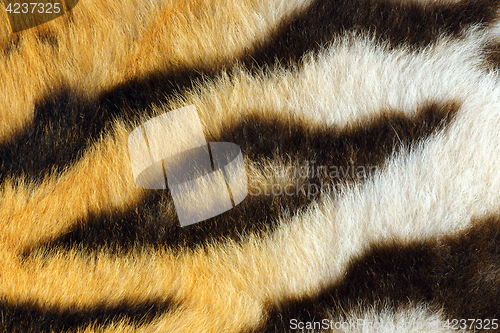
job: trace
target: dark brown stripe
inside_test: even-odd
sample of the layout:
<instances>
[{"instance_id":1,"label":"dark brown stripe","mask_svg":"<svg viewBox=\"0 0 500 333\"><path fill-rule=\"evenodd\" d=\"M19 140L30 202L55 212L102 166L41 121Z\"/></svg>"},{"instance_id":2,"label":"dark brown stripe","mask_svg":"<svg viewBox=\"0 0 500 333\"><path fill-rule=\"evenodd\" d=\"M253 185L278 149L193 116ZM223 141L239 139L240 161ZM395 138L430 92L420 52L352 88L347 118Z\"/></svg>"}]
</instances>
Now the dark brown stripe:
<instances>
[{"instance_id":1,"label":"dark brown stripe","mask_svg":"<svg viewBox=\"0 0 500 333\"><path fill-rule=\"evenodd\" d=\"M348 129L342 129L334 126L320 125L312 125L306 122L292 122L277 118L255 116L244 119L238 124L231 128L223 128L221 138L209 138L210 141L224 141L233 142L239 145L245 155L253 160L257 160L261 158L278 156L284 159L288 158L293 162L305 163L307 161L315 161L315 165L334 166L346 168L360 166L380 166L385 160L389 156L403 145L408 145L427 137L449 124L458 110L458 103L452 102L446 103L428 102L419 107L414 116L406 116L404 111L394 110L381 111L380 115L368 120L361 120Z\"/></svg>"},{"instance_id":2,"label":"dark brown stripe","mask_svg":"<svg viewBox=\"0 0 500 333\"><path fill-rule=\"evenodd\" d=\"M278 192L267 194L250 189L251 195L233 209L221 215L194 225L181 228L175 216L167 215L168 207L174 207L168 191L149 191L147 196L126 211L110 210L90 213L90 217L75 224L75 229L47 244L39 244L38 247L67 249L75 246L85 250L95 250L107 248L111 251L125 251L144 246L150 247L193 248L226 238L239 240L249 232L261 233L271 231L276 227L276 222L284 208L292 215L318 198L315 190L327 186L334 190L340 184L348 182L361 182L375 170L369 167L381 168L389 156L404 146L409 146L428 137L451 122L458 108L454 103L442 105L431 103L422 107L416 116L406 117L397 112L377 118L370 123L364 123L350 130L343 130L332 127L313 128L301 123L293 123L278 119L247 118L241 123L224 131L222 137L211 139L236 143L240 146L244 155L254 160L278 157L305 165L309 161L316 161L309 169L315 171L320 166L335 167L350 170L360 167L365 167L366 172L313 174L306 176L306 184L292 195ZM26 255L37 248L25 250Z\"/></svg>"},{"instance_id":3,"label":"dark brown stripe","mask_svg":"<svg viewBox=\"0 0 500 333\"><path fill-rule=\"evenodd\" d=\"M85 148L90 144L101 134L109 130L111 115L107 110L101 110L96 103L85 100L68 88L48 96L36 104L33 122L20 133L1 145L0 146L0 180L4 179L10 175L16 177L23 175L29 180L36 181L48 173L61 171L65 167L82 156Z\"/></svg>"},{"instance_id":4,"label":"dark brown stripe","mask_svg":"<svg viewBox=\"0 0 500 333\"><path fill-rule=\"evenodd\" d=\"M151 113L149 109L153 104L159 104L174 95L191 88L205 77L216 79L222 70L229 71L235 63L241 62L251 69L272 66L278 58L283 63L297 62L304 54L324 48L337 37L351 31L363 31L396 45L424 46L436 40L440 34L457 35L471 24L491 22L495 16L498 0L469 0L456 4L423 6L418 4L393 1L365 0L316 0L307 10L282 23L273 35L253 48L240 59L234 59L225 63L215 63L210 67L180 69L174 72L166 68L126 82L90 100L81 97L77 87L62 86L51 93L39 98L35 106L33 122L8 142L0 145L0 181L9 176L16 178L22 175L35 182L48 173L57 173L81 158L84 150L109 130L113 119L136 120ZM51 45L57 45L57 38L48 34L44 40ZM6 43L7 50L12 48Z\"/></svg>"},{"instance_id":5,"label":"dark brown stripe","mask_svg":"<svg viewBox=\"0 0 500 333\"><path fill-rule=\"evenodd\" d=\"M426 46L444 36L459 36L465 30L473 25L478 24L486 25L494 21L497 16L499 0L467 0L456 3L448 3L420 4L415 1L371 0L316 0L305 12L297 14L291 21L285 23L248 58L247 63L254 63L258 69L266 64L271 66L277 60L285 64L290 63L296 63L305 54L318 51L339 36L349 33L359 33L371 35L381 41L387 41L391 47L407 46L414 49Z\"/></svg>"},{"instance_id":6,"label":"dark brown stripe","mask_svg":"<svg viewBox=\"0 0 500 333\"><path fill-rule=\"evenodd\" d=\"M293 332L290 328L290 319L306 322L329 318L326 311L330 311L341 320L349 313L358 309L372 307L380 312L383 308L402 309L423 302L435 309L443 308L448 319L500 319L500 217L494 217L478 221L469 229L455 236L449 236L438 239L418 241L408 245L398 244L375 244L361 257L353 260L342 280L327 287L319 294L313 297L294 298L281 300L276 304L276 300L269 300L268 317L267 322L251 332Z\"/></svg>"},{"instance_id":7,"label":"dark brown stripe","mask_svg":"<svg viewBox=\"0 0 500 333\"><path fill-rule=\"evenodd\" d=\"M121 320L127 320L132 324L140 325L149 323L157 317L172 309L176 305L172 302L155 302L136 304L131 304L123 303L112 307L101 304L94 304L91 309L69 308L59 308L41 307L37 305L27 303L21 304L11 304L5 301L0 301L0 332L13 333L25 333L29 332L38 333L69 332L75 332L79 329L83 329L94 324L103 327L116 323Z\"/></svg>"},{"instance_id":8,"label":"dark brown stripe","mask_svg":"<svg viewBox=\"0 0 500 333\"><path fill-rule=\"evenodd\" d=\"M186 70L165 77L162 73L152 74L145 78L130 81L123 85L92 100L87 99L81 94L70 87L66 86L55 92L44 97L36 103L33 122L19 133L6 142L0 145L0 181L9 176L19 177L23 175L29 180L36 182L49 173L58 173L82 157L85 150L98 139L110 131L114 119L130 120L134 121L152 114L150 103L163 101L166 95L171 95L191 86L203 76L199 72Z\"/></svg>"}]
</instances>

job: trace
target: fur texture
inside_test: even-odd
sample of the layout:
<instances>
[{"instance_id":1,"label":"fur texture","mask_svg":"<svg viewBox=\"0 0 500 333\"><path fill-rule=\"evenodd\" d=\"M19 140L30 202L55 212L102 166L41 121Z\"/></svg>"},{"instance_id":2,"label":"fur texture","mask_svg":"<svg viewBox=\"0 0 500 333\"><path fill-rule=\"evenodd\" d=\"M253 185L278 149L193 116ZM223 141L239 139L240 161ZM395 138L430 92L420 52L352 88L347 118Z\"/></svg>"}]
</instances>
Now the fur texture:
<instances>
[{"instance_id":1,"label":"fur texture","mask_svg":"<svg viewBox=\"0 0 500 333\"><path fill-rule=\"evenodd\" d=\"M100 2L83 0L68 14L40 26L13 34L4 11L0 22L0 203L0 330L4 332L381 332L463 332L500 330L500 145L499 0L416 1L376 0L285 0L221 1L204 0ZM249 195L241 204L221 215L182 229L179 224L170 192L140 189L134 182L127 149L128 133L148 119L187 105L196 105L208 141L234 142L241 147L248 177Z\"/></svg>"}]
</instances>

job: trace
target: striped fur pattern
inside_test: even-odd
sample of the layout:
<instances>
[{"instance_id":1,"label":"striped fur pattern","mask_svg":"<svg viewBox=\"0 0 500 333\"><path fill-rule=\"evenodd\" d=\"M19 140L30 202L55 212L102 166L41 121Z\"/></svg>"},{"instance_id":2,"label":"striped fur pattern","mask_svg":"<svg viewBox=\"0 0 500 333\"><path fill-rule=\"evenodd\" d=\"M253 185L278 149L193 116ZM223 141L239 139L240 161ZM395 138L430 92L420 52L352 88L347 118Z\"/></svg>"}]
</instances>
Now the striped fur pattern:
<instances>
[{"instance_id":1,"label":"striped fur pattern","mask_svg":"<svg viewBox=\"0 0 500 333\"><path fill-rule=\"evenodd\" d=\"M447 332L500 331L500 298L500 0L135 0L113 1L81 0L70 13L40 26L13 34L4 10L0 11L0 332L236 332L240 333L285 332ZM128 134L142 122L186 105L196 105L208 142L233 142L242 149L250 195L234 209L195 225L180 227L169 190L143 190L134 183L127 148Z\"/></svg>"}]
</instances>

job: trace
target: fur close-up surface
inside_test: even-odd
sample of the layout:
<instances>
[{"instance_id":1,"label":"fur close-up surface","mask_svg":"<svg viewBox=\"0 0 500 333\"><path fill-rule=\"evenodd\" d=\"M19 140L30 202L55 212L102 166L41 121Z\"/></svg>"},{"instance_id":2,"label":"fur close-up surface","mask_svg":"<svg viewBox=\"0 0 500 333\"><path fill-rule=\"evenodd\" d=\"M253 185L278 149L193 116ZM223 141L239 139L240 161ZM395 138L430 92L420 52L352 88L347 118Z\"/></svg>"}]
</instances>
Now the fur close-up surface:
<instances>
[{"instance_id":1,"label":"fur close-up surface","mask_svg":"<svg viewBox=\"0 0 500 333\"><path fill-rule=\"evenodd\" d=\"M39 25L16 32L6 8L17 1L4 1L0 7L0 312L0 332L115 332L233 332L242 333L309 332L381 333L412 332L500 332L500 0L135 0L113 1L81 0L63 15ZM230 178L233 185L247 187L246 198L221 214L182 227L172 184L164 189L149 189L138 186L129 140L133 132L161 116L188 106L199 116L199 123L185 118L186 128L201 128L206 142L231 142L240 148L245 178ZM147 136L149 150L155 143L181 148L187 138L171 134L167 144L161 132ZM194 207L200 210L218 195L208 185Z\"/></svg>"}]
</instances>

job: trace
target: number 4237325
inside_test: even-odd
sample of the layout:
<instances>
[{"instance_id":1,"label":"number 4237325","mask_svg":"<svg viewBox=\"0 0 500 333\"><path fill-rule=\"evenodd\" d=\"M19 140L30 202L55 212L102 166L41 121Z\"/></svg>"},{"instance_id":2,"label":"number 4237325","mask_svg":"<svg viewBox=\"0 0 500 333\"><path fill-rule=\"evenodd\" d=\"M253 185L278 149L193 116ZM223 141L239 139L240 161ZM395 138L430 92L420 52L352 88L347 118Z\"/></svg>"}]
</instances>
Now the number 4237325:
<instances>
[{"instance_id":1,"label":"number 4237325","mask_svg":"<svg viewBox=\"0 0 500 333\"><path fill-rule=\"evenodd\" d=\"M445 322L444 328L452 329L457 330L461 329L478 330L495 330L495 331L499 328L499 324L498 319L452 319Z\"/></svg>"},{"instance_id":2,"label":"number 4237325","mask_svg":"<svg viewBox=\"0 0 500 333\"><path fill-rule=\"evenodd\" d=\"M56 14L61 13L61 3L21 3L23 4L17 3L9 3L6 9L7 13L20 14L34 13L43 14Z\"/></svg>"}]
</instances>

